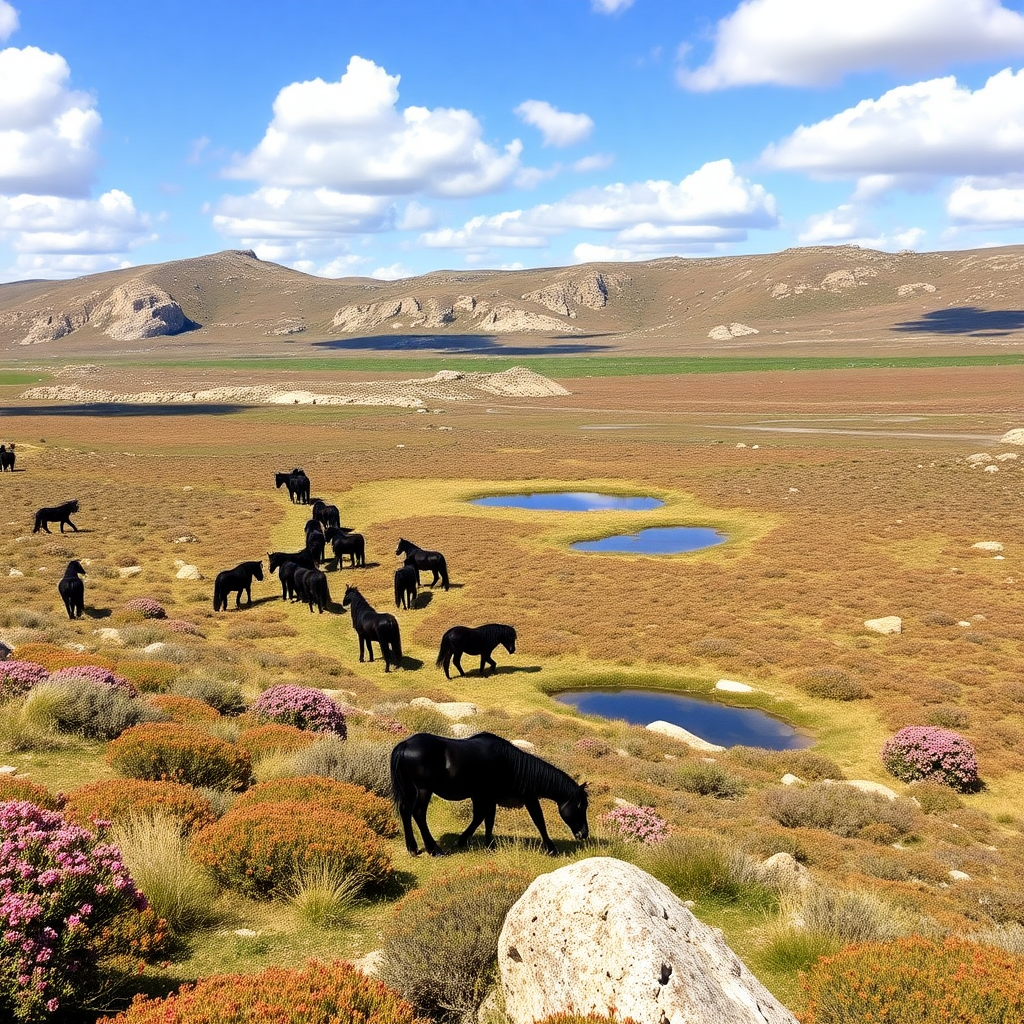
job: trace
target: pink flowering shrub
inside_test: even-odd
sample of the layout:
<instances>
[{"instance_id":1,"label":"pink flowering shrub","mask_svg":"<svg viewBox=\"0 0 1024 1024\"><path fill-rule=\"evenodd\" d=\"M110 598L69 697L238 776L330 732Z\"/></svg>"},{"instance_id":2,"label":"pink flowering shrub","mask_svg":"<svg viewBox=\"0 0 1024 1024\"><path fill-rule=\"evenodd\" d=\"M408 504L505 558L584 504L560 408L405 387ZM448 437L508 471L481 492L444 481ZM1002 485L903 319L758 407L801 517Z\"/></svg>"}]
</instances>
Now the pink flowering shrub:
<instances>
[{"instance_id":1,"label":"pink flowering shrub","mask_svg":"<svg viewBox=\"0 0 1024 1024\"><path fill-rule=\"evenodd\" d=\"M617 831L622 839L647 845L656 845L667 838L669 831L669 824L657 814L653 808L645 806L624 805L616 808L604 816L604 820Z\"/></svg>"},{"instance_id":2,"label":"pink flowering shrub","mask_svg":"<svg viewBox=\"0 0 1024 1024\"><path fill-rule=\"evenodd\" d=\"M332 732L344 737L348 736L345 715L341 707L321 690L293 685L279 685L264 691L250 707L252 713L263 719L317 732Z\"/></svg>"},{"instance_id":3,"label":"pink flowering shrub","mask_svg":"<svg viewBox=\"0 0 1024 1024\"><path fill-rule=\"evenodd\" d=\"M598 737L587 736L580 739L573 745L573 749L579 752L595 758L599 758L609 755L612 751L611 746L604 740Z\"/></svg>"},{"instance_id":4,"label":"pink flowering shrub","mask_svg":"<svg viewBox=\"0 0 1024 1024\"><path fill-rule=\"evenodd\" d=\"M125 912L137 914L147 909L146 899L136 888L115 847L97 840L93 833L27 801L0 802L0 1019L32 1024L53 1019L70 1010L96 987L98 936Z\"/></svg>"},{"instance_id":5,"label":"pink flowering shrub","mask_svg":"<svg viewBox=\"0 0 1024 1024\"><path fill-rule=\"evenodd\" d=\"M71 680L83 679L119 690L129 697L138 696L138 690L132 682L107 668L94 665L82 665L59 669L50 674L49 683L58 684Z\"/></svg>"},{"instance_id":6,"label":"pink flowering shrub","mask_svg":"<svg viewBox=\"0 0 1024 1024\"><path fill-rule=\"evenodd\" d=\"M166 629L171 632L185 635L204 636L197 625L186 620L178 619L168 619L164 624Z\"/></svg>"},{"instance_id":7,"label":"pink flowering shrub","mask_svg":"<svg viewBox=\"0 0 1024 1024\"><path fill-rule=\"evenodd\" d=\"M0 662L0 700L9 698L25 692L34 685L47 679L50 674L46 668L34 662L19 660L9 660Z\"/></svg>"},{"instance_id":8,"label":"pink flowering shrub","mask_svg":"<svg viewBox=\"0 0 1024 1024\"><path fill-rule=\"evenodd\" d=\"M908 726L898 732L884 744L881 753L882 762L888 771L896 777L907 782L922 780L941 783L961 792L977 788L980 783L975 753L970 743L959 733L933 726Z\"/></svg>"},{"instance_id":9,"label":"pink flowering shrub","mask_svg":"<svg viewBox=\"0 0 1024 1024\"><path fill-rule=\"evenodd\" d=\"M166 611L162 605L153 598L145 597L137 597L129 600L124 606L126 611L138 613L144 618L149 619L162 619L166 618Z\"/></svg>"}]
</instances>

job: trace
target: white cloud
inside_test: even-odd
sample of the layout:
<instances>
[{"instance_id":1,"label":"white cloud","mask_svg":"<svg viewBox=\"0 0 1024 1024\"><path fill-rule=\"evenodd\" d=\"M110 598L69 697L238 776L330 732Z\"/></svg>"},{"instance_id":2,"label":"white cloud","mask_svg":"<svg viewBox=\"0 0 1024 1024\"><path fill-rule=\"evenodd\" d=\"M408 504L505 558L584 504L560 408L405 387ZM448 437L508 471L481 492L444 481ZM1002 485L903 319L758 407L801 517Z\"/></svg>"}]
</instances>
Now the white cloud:
<instances>
[{"instance_id":1,"label":"white cloud","mask_svg":"<svg viewBox=\"0 0 1024 1024\"><path fill-rule=\"evenodd\" d=\"M0 0L0 41L4 41L17 30L19 24L17 11L5 0Z\"/></svg>"},{"instance_id":2,"label":"white cloud","mask_svg":"<svg viewBox=\"0 0 1024 1024\"><path fill-rule=\"evenodd\" d=\"M994 229L1024 226L1024 181L1002 184L968 178L958 183L949 196L946 203L946 211L951 220L963 226Z\"/></svg>"},{"instance_id":3,"label":"white cloud","mask_svg":"<svg viewBox=\"0 0 1024 1024\"><path fill-rule=\"evenodd\" d=\"M379 267L372 271L370 275L373 278L385 281L393 281L414 276L414 272L405 267L401 263L396 263L386 267Z\"/></svg>"},{"instance_id":4,"label":"white cloud","mask_svg":"<svg viewBox=\"0 0 1024 1024\"><path fill-rule=\"evenodd\" d=\"M874 175L921 176L1011 173L1024 165L1024 72L1006 69L991 77L977 92L958 85L952 76L894 88L877 99L865 100L825 121L799 128L784 141L766 148L761 161L769 167L803 171L821 178L861 177Z\"/></svg>"},{"instance_id":5,"label":"white cloud","mask_svg":"<svg viewBox=\"0 0 1024 1024\"><path fill-rule=\"evenodd\" d=\"M625 10L633 4L636 0L591 0L592 9L598 13L607 14L617 14Z\"/></svg>"},{"instance_id":6,"label":"white cloud","mask_svg":"<svg viewBox=\"0 0 1024 1024\"><path fill-rule=\"evenodd\" d=\"M97 161L94 145L98 137L101 121L90 96L67 88L70 70L63 57L32 47L22 49L10 48L0 51L0 192L8 195L24 193L76 197L87 196Z\"/></svg>"},{"instance_id":7,"label":"white cloud","mask_svg":"<svg viewBox=\"0 0 1024 1024\"><path fill-rule=\"evenodd\" d=\"M408 203L394 226L399 230L423 230L434 226L436 220L433 210L414 201Z\"/></svg>"},{"instance_id":8,"label":"white cloud","mask_svg":"<svg viewBox=\"0 0 1024 1024\"><path fill-rule=\"evenodd\" d=\"M835 209L810 217L806 228L798 236L798 241L805 245L824 244L849 241L864 234L866 229L863 223L861 211L851 204L843 204Z\"/></svg>"},{"instance_id":9,"label":"white cloud","mask_svg":"<svg viewBox=\"0 0 1024 1024\"><path fill-rule=\"evenodd\" d=\"M542 133L544 146L566 147L582 141L591 135L594 125L593 119L583 113L570 113L559 110L546 101L529 99L519 104L514 111L523 122L536 128Z\"/></svg>"},{"instance_id":10,"label":"white cloud","mask_svg":"<svg viewBox=\"0 0 1024 1024\"><path fill-rule=\"evenodd\" d=\"M746 0L730 15L717 23L713 55L707 64L695 70L681 69L677 77L684 88L706 90L753 84L809 86L833 83L849 72L884 68L904 73L942 69L952 62L990 59L1024 53L1024 14L1004 8L999 0L860 0L854 5L841 0Z\"/></svg>"},{"instance_id":11,"label":"white cloud","mask_svg":"<svg viewBox=\"0 0 1024 1024\"><path fill-rule=\"evenodd\" d=\"M256 180L264 186L292 188L321 188L370 196L394 196L418 193L450 197L475 196L502 188L518 169L522 145L515 139L499 151L483 141L481 125L471 113L461 109L412 107L397 110L399 76L392 76L372 62L354 55L339 82L310 81L294 83L281 90L274 103L274 117L257 147L225 172L227 177Z\"/></svg>"},{"instance_id":12,"label":"white cloud","mask_svg":"<svg viewBox=\"0 0 1024 1024\"><path fill-rule=\"evenodd\" d=\"M579 173L588 173L608 168L614 161L614 156L611 154L603 154L599 153L584 157L574 162L572 166L573 170Z\"/></svg>"},{"instance_id":13,"label":"white cloud","mask_svg":"<svg viewBox=\"0 0 1024 1024\"><path fill-rule=\"evenodd\" d=\"M492 247L514 247L541 248L547 245L552 232L527 223L521 210L500 213L493 216L480 216L470 219L459 229L445 228L422 234L419 242L429 248L445 248L466 249Z\"/></svg>"},{"instance_id":14,"label":"white cloud","mask_svg":"<svg viewBox=\"0 0 1024 1024\"><path fill-rule=\"evenodd\" d=\"M0 268L0 281L13 281L33 279L66 279L113 270L123 269L133 265L130 261L110 255L22 255L17 257L12 266L5 269Z\"/></svg>"}]
</instances>

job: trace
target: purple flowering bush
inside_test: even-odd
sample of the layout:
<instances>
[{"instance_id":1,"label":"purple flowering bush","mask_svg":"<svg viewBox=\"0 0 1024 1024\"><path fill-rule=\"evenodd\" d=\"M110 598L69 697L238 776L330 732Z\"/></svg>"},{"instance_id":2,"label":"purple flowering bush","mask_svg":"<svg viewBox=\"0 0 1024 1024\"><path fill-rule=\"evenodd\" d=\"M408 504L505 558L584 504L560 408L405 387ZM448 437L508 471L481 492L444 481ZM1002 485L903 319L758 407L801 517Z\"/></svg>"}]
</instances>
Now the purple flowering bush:
<instances>
[{"instance_id":1,"label":"purple flowering bush","mask_svg":"<svg viewBox=\"0 0 1024 1024\"><path fill-rule=\"evenodd\" d=\"M251 706L250 711L262 719L319 732L332 732L344 737L348 736L344 710L331 698L320 690L293 685L279 685L264 691Z\"/></svg>"},{"instance_id":2,"label":"purple flowering bush","mask_svg":"<svg viewBox=\"0 0 1024 1024\"><path fill-rule=\"evenodd\" d=\"M888 771L897 778L907 782L923 780L940 783L962 792L977 788L980 782L975 752L969 741L956 732L933 726L909 726L900 730L884 744L881 753L882 762Z\"/></svg>"},{"instance_id":3,"label":"purple flowering bush","mask_svg":"<svg viewBox=\"0 0 1024 1024\"><path fill-rule=\"evenodd\" d=\"M604 820L619 833L619 837L628 841L637 842L647 845L657 845L667 838L669 831L669 824L658 815L653 808L646 806L624 805L616 808L604 816Z\"/></svg>"},{"instance_id":4,"label":"purple flowering bush","mask_svg":"<svg viewBox=\"0 0 1024 1024\"><path fill-rule=\"evenodd\" d=\"M122 691L126 696L133 697L138 696L138 689L127 679L102 666L90 665L82 665L60 669L50 674L49 682L53 684L59 684L72 680L87 680L94 683L107 686Z\"/></svg>"},{"instance_id":5,"label":"purple flowering bush","mask_svg":"<svg viewBox=\"0 0 1024 1024\"><path fill-rule=\"evenodd\" d=\"M49 673L46 668L34 662L19 660L8 660L0 662L0 700L7 699L25 692L38 683L48 679Z\"/></svg>"},{"instance_id":6,"label":"purple flowering bush","mask_svg":"<svg viewBox=\"0 0 1024 1024\"><path fill-rule=\"evenodd\" d=\"M52 1019L75 1006L95 987L98 937L122 914L147 910L147 903L131 878L116 847L97 840L93 833L65 820L62 815L25 801L0 802L0 1018L31 1024Z\"/></svg>"},{"instance_id":7,"label":"purple flowering bush","mask_svg":"<svg viewBox=\"0 0 1024 1024\"><path fill-rule=\"evenodd\" d=\"M134 612L147 619L162 619L166 618L166 611L162 605L153 598L145 597L138 597L129 600L124 606L126 611Z\"/></svg>"}]
</instances>

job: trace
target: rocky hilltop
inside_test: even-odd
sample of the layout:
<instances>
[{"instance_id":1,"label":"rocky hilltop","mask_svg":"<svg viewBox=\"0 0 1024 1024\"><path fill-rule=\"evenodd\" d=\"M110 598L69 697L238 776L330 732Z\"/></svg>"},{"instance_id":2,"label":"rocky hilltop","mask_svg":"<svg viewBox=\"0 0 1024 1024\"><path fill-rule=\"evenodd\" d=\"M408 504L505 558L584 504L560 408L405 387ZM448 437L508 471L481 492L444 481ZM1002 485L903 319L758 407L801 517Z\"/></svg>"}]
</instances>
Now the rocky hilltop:
<instances>
[{"instance_id":1,"label":"rocky hilltop","mask_svg":"<svg viewBox=\"0 0 1024 1024\"><path fill-rule=\"evenodd\" d=\"M850 246L796 248L775 254L691 260L675 258L628 264L601 264L523 271L440 272L394 282L355 278L332 280L313 277L258 259L252 251L234 251L57 282L34 281L0 285L0 348L14 355L115 352L140 341L149 349L225 345L270 354L299 349L353 351L409 349L501 352L518 335L518 351L711 351L721 347L763 348L795 342L898 342L904 347L969 340L985 344L1024 343L1024 246L958 252L889 254Z\"/></svg>"}]
</instances>

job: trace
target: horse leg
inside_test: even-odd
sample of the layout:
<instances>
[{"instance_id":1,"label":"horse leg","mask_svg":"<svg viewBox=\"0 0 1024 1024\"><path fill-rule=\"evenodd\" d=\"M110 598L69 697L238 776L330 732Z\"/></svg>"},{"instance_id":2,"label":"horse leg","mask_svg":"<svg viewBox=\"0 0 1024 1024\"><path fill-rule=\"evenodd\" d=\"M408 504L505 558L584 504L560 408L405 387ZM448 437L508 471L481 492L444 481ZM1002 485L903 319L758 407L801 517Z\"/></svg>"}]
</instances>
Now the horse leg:
<instances>
[{"instance_id":1,"label":"horse leg","mask_svg":"<svg viewBox=\"0 0 1024 1024\"><path fill-rule=\"evenodd\" d=\"M493 819L493 804L489 807L482 799L474 797L472 801L472 807L473 813L471 823L458 838L457 842L457 846L461 849L465 847L474 833L481 823L485 821L489 809Z\"/></svg>"},{"instance_id":2,"label":"horse leg","mask_svg":"<svg viewBox=\"0 0 1024 1024\"><path fill-rule=\"evenodd\" d=\"M441 856L443 852L434 839L428 827L426 812L432 794L428 791L418 791L412 809L412 816L418 826L423 837L425 850L431 856Z\"/></svg>"},{"instance_id":3,"label":"horse leg","mask_svg":"<svg viewBox=\"0 0 1024 1024\"><path fill-rule=\"evenodd\" d=\"M417 856L419 852L412 826L412 813L410 809L400 805L399 812L403 827L404 836L407 850L412 856Z\"/></svg>"},{"instance_id":4,"label":"horse leg","mask_svg":"<svg viewBox=\"0 0 1024 1024\"><path fill-rule=\"evenodd\" d=\"M461 663L462 651L456 651L453 656L453 662L458 671L460 676L465 676Z\"/></svg>"},{"instance_id":5,"label":"horse leg","mask_svg":"<svg viewBox=\"0 0 1024 1024\"><path fill-rule=\"evenodd\" d=\"M497 667L496 662L493 657L493 651L481 655L481 674L486 676L485 667L485 663L489 663L493 672L496 672Z\"/></svg>"},{"instance_id":6,"label":"horse leg","mask_svg":"<svg viewBox=\"0 0 1024 1024\"><path fill-rule=\"evenodd\" d=\"M547 832L542 810L540 803L538 798L534 797L526 800L524 804L540 834L545 852L552 856L557 855L557 851Z\"/></svg>"}]
</instances>

